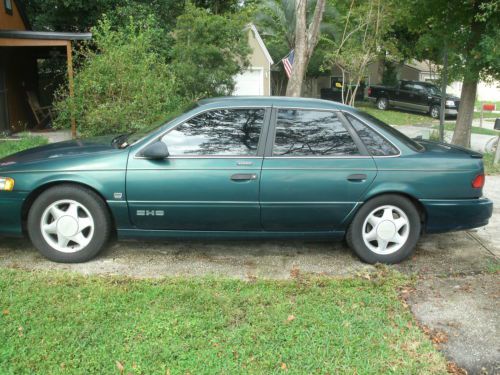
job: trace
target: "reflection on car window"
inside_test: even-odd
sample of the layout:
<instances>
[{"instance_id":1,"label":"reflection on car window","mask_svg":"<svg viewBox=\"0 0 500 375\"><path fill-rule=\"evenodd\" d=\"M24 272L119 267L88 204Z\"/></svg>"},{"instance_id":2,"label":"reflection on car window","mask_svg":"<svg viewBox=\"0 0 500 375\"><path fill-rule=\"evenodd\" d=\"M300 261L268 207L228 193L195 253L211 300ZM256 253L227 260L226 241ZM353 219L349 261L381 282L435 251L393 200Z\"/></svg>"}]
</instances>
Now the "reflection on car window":
<instances>
[{"instance_id":1,"label":"reflection on car window","mask_svg":"<svg viewBox=\"0 0 500 375\"><path fill-rule=\"evenodd\" d=\"M264 109L219 109L203 113L178 126L164 136L162 140L167 146L171 155L219 155L252 156L257 154L257 148L264 119Z\"/></svg>"},{"instance_id":2,"label":"reflection on car window","mask_svg":"<svg viewBox=\"0 0 500 375\"><path fill-rule=\"evenodd\" d=\"M365 145L369 152L373 156L388 156L397 155L399 152L393 145L372 129L361 121L350 115L346 113L346 116Z\"/></svg>"},{"instance_id":3,"label":"reflection on car window","mask_svg":"<svg viewBox=\"0 0 500 375\"><path fill-rule=\"evenodd\" d=\"M301 110L289 109L283 109L278 111L275 141L273 152L273 156L327 156L350 155L359 155L359 151L349 133L340 121L335 113L326 111Z\"/></svg>"}]
</instances>

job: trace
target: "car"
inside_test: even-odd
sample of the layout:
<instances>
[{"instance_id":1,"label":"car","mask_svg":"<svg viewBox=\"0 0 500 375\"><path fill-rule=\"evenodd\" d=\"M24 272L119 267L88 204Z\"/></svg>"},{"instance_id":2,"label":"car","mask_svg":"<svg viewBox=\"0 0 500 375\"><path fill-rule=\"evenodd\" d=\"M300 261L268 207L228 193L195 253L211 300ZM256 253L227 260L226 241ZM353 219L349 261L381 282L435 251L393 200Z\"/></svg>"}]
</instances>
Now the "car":
<instances>
[{"instance_id":1,"label":"car","mask_svg":"<svg viewBox=\"0 0 500 375\"><path fill-rule=\"evenodd\" d=\"M427 113L433 118L439 119L441 110L441 100L442 94L440 89L435 85L428 82L401 80L394 86L370 86L367 91L369 100L376 103L377 109L386 110L392 107ZM460 102L459 98L455 96L447 94L445 104L445 116L457 116Z\"/></svg>"},{"instance_id":2,"label":"car","mask_svg":"<svg viewBox=\"0 0 500 375\"><path fill-rule=\"evenodd\" d=\"M0 160L0 235L28 235L35 247L47 258L57 262L85 262L96 256L113 233L119 239L210 238L253 238L344 239L364 262L396 263L408 258L414 251L420 234L460 230L485 226L492 214L493 204L481 194L485 179L481 154L459 147L436 142L412 140L390 126L354 108L330 101L314 99L271 97L224 97L203 100L183 114L150 131L89 139L80 139L47 145L27 150Z\"/></svg>"}]
</instances>

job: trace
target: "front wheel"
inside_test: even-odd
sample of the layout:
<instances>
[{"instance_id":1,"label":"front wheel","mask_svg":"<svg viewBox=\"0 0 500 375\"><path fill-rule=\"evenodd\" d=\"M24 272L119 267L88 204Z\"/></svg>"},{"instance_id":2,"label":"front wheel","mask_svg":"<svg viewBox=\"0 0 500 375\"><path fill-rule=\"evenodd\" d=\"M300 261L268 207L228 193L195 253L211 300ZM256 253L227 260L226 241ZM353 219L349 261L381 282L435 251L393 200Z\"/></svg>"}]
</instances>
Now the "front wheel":
<instances>
[{"instance_id":1,"label":"front wheel","mask_svg":"<svg viewBox=\"0 0 500 375\"><path fill-rule=\"evenodd\" d=\"M67 184L51 188L42 193L35 201L29 211L27 226L29 236L34 246L47 258L53 261L67 263L85 262L91 259L103 248L107 241L111 230L111 225L108 211L102 199L93 191L80 186Z\"/></svg>"},{"instance_id":2,"label":"front wheel","mask_svg":"<svg viewBox=\"0 0 500 375\"><path fill-rule=\"evenodd\" d=\"M440 107L436 105L433 105L430 109L430 114L432 118L437 119L440 117Z\"/></svg>"},{"instance_id":3,"label":"front wheel","mask_svg":"<svg viewBox=\"0 0 500 375\"><path fill-rule=\"evenodd\" d=\"M363 261L371 264L378 263L392 264L400 262L411 256L415 249L418 240L420 236L421 224L419 212L411 201L399 195L383 195L366 202L357 213L347 232L346 239L349 245Z\"/></svg>"}]
</instances>

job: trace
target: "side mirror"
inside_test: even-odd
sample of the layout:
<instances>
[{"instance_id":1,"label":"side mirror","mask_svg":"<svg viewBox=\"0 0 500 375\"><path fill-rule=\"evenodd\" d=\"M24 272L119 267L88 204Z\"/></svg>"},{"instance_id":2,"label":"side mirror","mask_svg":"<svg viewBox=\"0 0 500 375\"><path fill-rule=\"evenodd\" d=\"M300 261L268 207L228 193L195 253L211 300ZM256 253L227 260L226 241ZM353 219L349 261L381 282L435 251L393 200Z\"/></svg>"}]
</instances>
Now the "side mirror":
<instances>
[{"instance_id":1,"label":"side mirror","mask_svg":"<svg viewBox=\"0 0 500 375\"><path fill-rule=\"evenodd\" d=\"M494 130L500 130L500 118L497 118L495 121L494 126Z\"/></svg>"},{"instance_id":2,"label":"side mirror","mask_svg":"<svg viewBox=\"0 0 500 375\"><path fill-rule=\"evenodd\" d=\"M142 152L141 156L147 159L157 160L161 160L165 159L169 156L169 152L167 147L165 143L161 141L157 141L153 143L152 143L145 147L145 148Z\"/></svg>"}]
</instances>

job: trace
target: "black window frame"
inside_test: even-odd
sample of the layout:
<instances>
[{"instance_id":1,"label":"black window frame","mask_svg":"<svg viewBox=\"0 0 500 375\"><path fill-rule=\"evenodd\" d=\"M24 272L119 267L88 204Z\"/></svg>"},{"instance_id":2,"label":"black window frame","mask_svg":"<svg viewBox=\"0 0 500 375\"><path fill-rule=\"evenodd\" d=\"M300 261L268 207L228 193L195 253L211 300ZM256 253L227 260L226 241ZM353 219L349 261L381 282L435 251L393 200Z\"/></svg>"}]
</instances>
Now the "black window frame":
<instances>
[{"instance_id":1,"label":"black window frame","mask_svg":"<svg viewBox=\"0 0 500 375\"><path fill-rule=\"evenodd\" d=\"M206 155L202 154L198 155L171 155L166 159L198 159L217 158L221 159L228 158L232 159L237 158L237 159L252 158L261 158L264 156L264 152L271 113L271 107L267 106L236 106L220 107L208 108L195 113L188 118L174 125L156 137L151 141L143 145L135 157L142 158L142 151L150 144L156 141L162 141L162 138L172 131L190 121L194 118L209 112L220 110L242 110L259 109L264 110L264 114L263 123L259 137L259 141L257 147L257 151L255 155L212 155L210 154Z\"/></svg>"},{"instance_id":2,"label":"black window frame","mask_svg":"<svg viewBox=\"0 0 500 375\"><path fill-rule=\"evenodd\" d=\"M4 0L4 6L5 12L9 15L13 15L13 10L14 6L13 1L15 0ZM10 7L7 6L8 2L10 5Z\"/></svg>"},{"instance_id":3,"label":"black window frame","mask_svg":"<svg viewBox=\"0 0 500 375\"><path fill-rule=\"evenodd\" d=\"M341 111L336 109L316 108L298 107L274 106L272 107L265 148L264 157L269 158L284 158L307 159L312 159L319 158L326 159L330 158L333 159L344 158L342 159L351 158L362 158L371 157L363 142L361 140L347 119ZM359 155L339 155L317 156L281 156L273 155L273 150L275 142L278 110L287 110L308 111L325 112L334 113L345 128L353 140L359 152Z\"/></svg>"}]
</instances>

